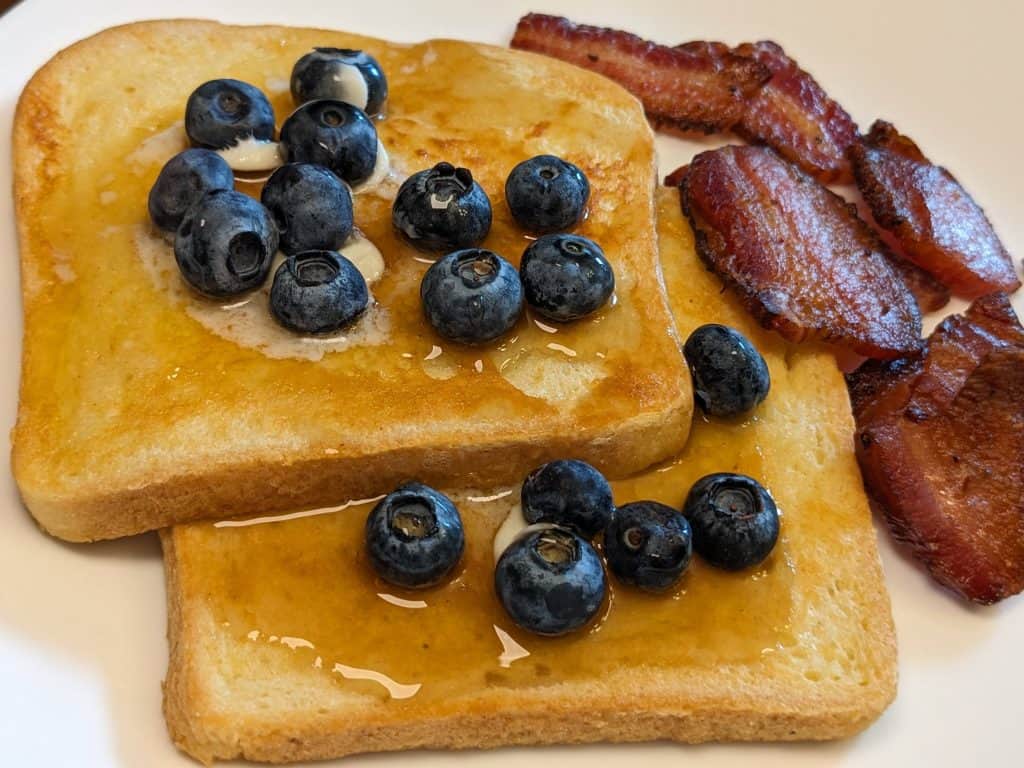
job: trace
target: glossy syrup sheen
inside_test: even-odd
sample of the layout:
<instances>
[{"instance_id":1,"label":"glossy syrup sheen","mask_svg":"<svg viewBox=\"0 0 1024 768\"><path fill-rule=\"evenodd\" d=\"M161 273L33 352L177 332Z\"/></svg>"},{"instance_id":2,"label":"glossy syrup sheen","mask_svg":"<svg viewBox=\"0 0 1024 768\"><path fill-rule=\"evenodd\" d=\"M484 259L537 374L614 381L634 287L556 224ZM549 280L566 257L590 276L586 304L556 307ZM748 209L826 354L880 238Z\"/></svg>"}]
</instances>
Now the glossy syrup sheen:
<instances>
[{"instance_id":1,"label":"glossy syrup sheen","mask_svg":"<svg viewBox=\"0 0 1024 768\"><path fill-rule=\"evenodd\" d=\"M213 619L240 644L256 643L275 650L273 661L293 673L328 676L346 690L393 701L393 706L416 707L438 699L473 695L488 687L540 686L578 679L600 679L604 670L635 667L670 668L749 664L792 643L794 566L784 518L780 543L765 563L744 573L730 573L708 566L696 556L678 586L667 594L649 595L609 579L610 595L598 620L581 632L562 638L543 638L515 628L497 601L493 589L493 535L516 497L517 489L496 500L460 501L460 509L467 532L466 554L453 580L426 591L398 590L375 577L363 553L363 525L372 503L357 504L341 511L281 521L192 526L184 534L193 558L201 554L199 572ZM614 485L616 503L651 497L679 508L691 483L707 472L737 469L762 477L761 426L756 419L739 424L703 422L696 425L687 451L671 463ZM422 607L395 606L393 597ZM498 629L516 643L503 642ZM352 679L372 673L376 680Z\"/></svg>"},{"instance_id":2,"label":"glossy syrup sheen","mask_svg":"<svg viewBox=\"0 0 1024 768\"><path fill-rule=\"evenodd\" d=\"M631 101L596 111L571 92L538 100L531 71L461 43L439 43L408 47L381 44L374 51L389 74L392 95L378 131L393 160L393 176L374 193L356 196L356 225L381 249L388 269L372 291L388 315L390 336L385 344L353 347L318 360L274 359L214 335L149 278L136 252L135 237L147 233L146 195L162 163L185 145L180 119L189 90L215 75L238 77L268 90L280 124L293 108L285 80L296 57L324 39L323 34L297 30L259 45L260 55L220 55L198 38L179 54L193 68L181 78L147 77L148 60L119 75L124 99L139 101L133 120L81 121L74 141L89 153L66 152L68 163L29 215L34 248L53 257L37 268L44 287L27 302L25 392L46 394L24 402L22 456L33 450L47 455L51 476L72 478L100 465L132 477L149 472L148 458L167 450L221 456L205 435L230 432L240 450L255 446L295 456L296 447L321 454L364 438L373 446L379 423L420 423L443 416L430 401L443 402L454 416L510 425L521 431L548 432L553 419L584 426L613 423L677 396L683 374L666 306L650 298L658 294L650 189L653 182L653 148ZM587 320L556 328L527 314L502 342L477 349L444 343L423 320L417 287L430 260L398 240L391 226L390 203L401 179L444 159L471 168L491 198L495 225L484 243L516 264L530 238L512 222L503 198L504 176L522 159L542 151L560 153L584 167L594 189L587 219L578 230L602 244L617 273L616 302ZM553 400L545 396L543 380L574 379L576 389ZM45 432L48 440L30 446L27 441ZM500 109L487 94L502 92ZM276 407L259 410L254 404L272 401ZM259 188L239 185L253 195Z\"/></svg>"}]
</instances>

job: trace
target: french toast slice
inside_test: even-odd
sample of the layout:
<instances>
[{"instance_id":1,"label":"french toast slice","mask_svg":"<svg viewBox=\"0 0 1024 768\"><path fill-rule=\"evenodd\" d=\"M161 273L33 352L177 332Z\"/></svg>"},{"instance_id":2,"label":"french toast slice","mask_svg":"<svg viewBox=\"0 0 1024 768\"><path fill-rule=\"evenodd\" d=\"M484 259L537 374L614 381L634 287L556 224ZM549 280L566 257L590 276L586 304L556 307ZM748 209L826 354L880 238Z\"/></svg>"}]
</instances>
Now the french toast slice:
<instances>
[{"instance_id":1,"label":"french toast slice","mask_svg":"<svg viewBox=\"0 0 1024 768\"><path fill-rule=\"evenodd\" d=\"M686 440L692 406L689 379L667 304L657 258L653 197L656 181L653 139L639 103L622 89L597 75L536 55L451 40L402 45L337 32L277 27L232 27L201 21L160 21L113 28L61 52L33 77L19 101L14 128L14 169L24 311L24 343L18 420L13 435L13 470L24 501L44 529L69 541L111 538L201 518L315 506L368 493L414 476L441 487L463 482L486 487L515 481L532 466L557 455L579 455L615 477L634 472L677 453ZM296 58L318 45L367 49L381 62L390 80L390 99L377 129L393 165L383 185L355 197L355 224L381 250L387 269L371 290L377 303L329 352L316 340L290 336L249 304L224 308L189 294L177 273L170 246L147 225L146 195L163 162L186 145L181 121L188 93L205 80L231 76L254 84L269 94L280 124L292 109L287 80ZM617 276L615 299L594 317L558 328L526 315L502 342L474 349L441 342L422 318L417 286L429 263L394 236L390 206L401 179L442 160L469 167L492 199L495 223L484 244L516 264L529 239L514 224L503 199L504 179L517 162L544 151L562 155L586 170L593 190L587 219L578 230L603 245ZM238 185L258 195L258 185Z\"/></svg>"},{"instance_id":2,"label":"french toast slice","mask_svg":"<svg viewBox=\"0 0 1024 768\"><path fill-rule=\"evenodd\" d=\"M678 329L685 335L704 322L726 322L748 335L765 356L772 374L772 391L753 416L743 421L697 420L683 454L655 470L613 484L617 503L651 497L679 507L693 481L712 471L741 471L761 479L772 492L782 513L781 541L764 565L743 573L720 572L696 558L673 595L648 596L609 580L612 595L597 627L563 639L540 638L517 630L504 614L493 593L494 535L517 501L518 489L454 493L468 533L464 561L452 582L423 592L398 591L375 579L363 554L362 531L370 501L316 514L176 527L162 532L168 586L170 662L164 689L166 718L175 744L201 761L239 757L274 762L335 757L350 753L428 747L463 748L519 744L667 739L682 741L831 739L852 734L872 722L896 694L896 650L893 624L869 510L852 448L853 421L843 380L830 354L811 345L794 346L763 330L701 265L675 189L659 191L660 256Z\"/></svg>"}]
</instances>

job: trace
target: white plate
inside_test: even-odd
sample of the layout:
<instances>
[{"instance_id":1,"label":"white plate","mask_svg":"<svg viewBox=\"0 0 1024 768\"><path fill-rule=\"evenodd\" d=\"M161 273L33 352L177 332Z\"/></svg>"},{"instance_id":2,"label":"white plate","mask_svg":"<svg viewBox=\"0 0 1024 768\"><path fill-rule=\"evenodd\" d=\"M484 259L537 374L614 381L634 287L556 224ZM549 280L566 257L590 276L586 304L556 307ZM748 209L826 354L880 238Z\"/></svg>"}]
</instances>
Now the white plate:
<instances>
[{"instance_id":1,"label":"white plate","mask_svg":"<svg viewBox=\"0 0 1024 768\"><path fill-rule=\"evenodd\" d=\"M0 376L0 413L6 426L14 425L20 340L19 283L10 188L10 127L17 97L32 72L61 47L105 27L146 17L203 17L243 23L271 22L344 29L407 42L438 35L505 44L519 15L533 9L557 12L575 19L622 27L669 44L694 39L720 39L733 43L770 37L784 45L866 128L875 117L885 117L917 139L927 154L951 168L985 207L1011 253L1024 257L1024 218L1020 214L1024 168L1019 132L1024 123L1019 52L1024 13L1019 2L917 3L871 0L832 5L820 0L775 0L769 3L650 1L522 3L442 2L377 2L166 0L135 4L27 0L0 20L0 190L0 345L6 364ZM67 545L40 534L20 504L8 472L0 480L0 765L183 766L193 764L170 745L160 711L160 685L166 662L164 595L159 548L155 535L88 546ZM1019 700L1024 686L1024 597L993 608L969 608L933 587L919 569L892 548L887 532L879 534L899 635L901 683L898 698L881 720L855 740L823 745L602 746L503 750L467 754L425 753L354 758L344 765L406 765L523 766L557 761L561 766L622 765L719 767L738 763L762 766L1021 765ZM662 168L669 171L703 145L660 139ZM1014 303L1024 310L1024 291Z\"/></svg>"}]
</instances>

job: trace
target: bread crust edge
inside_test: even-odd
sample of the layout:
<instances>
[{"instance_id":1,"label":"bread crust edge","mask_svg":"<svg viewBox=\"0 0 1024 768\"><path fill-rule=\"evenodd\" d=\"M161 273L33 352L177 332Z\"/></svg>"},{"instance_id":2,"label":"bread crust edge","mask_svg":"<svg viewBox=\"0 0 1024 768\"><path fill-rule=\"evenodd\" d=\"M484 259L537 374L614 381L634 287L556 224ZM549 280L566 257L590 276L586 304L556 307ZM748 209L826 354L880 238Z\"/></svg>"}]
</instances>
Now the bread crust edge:
<instances>
[{"instance_id":1,"label":"bread crust edge","mask_svg":"<svg viewBox=\"0 0 1024 768\"><path fill-rule=\"evenodd\" d=\"M169 667L163 687L165 719L173 742L183 752L207 765L217 760L245 759L260 762L279 763L340 758L353 754L418 749L487 749L505 746L640 742L667 740L684 744L715 742L820 741L852 737L874 722L894 699L896 692L895 642L887 600L882 592L871 600L871 614L879 619L868 626L880 654L893 660L873 685L835 684L824 694L812 683L800 691L779 680L767 680L755 690L738 690L716 672L699 679L678 680L676 696L664 690L637 703L611 692L600 698L574 696L571 691L528 701L517 699L515 707L500 704L447 715L388 723L346 712L281 721L275 715L259 718L218 711L200 660L188 650L202 647L200 601L186 599L189 576L177 552L175 539L183 529L161 530L168 594Z\"/></svg>"}]
</instances>

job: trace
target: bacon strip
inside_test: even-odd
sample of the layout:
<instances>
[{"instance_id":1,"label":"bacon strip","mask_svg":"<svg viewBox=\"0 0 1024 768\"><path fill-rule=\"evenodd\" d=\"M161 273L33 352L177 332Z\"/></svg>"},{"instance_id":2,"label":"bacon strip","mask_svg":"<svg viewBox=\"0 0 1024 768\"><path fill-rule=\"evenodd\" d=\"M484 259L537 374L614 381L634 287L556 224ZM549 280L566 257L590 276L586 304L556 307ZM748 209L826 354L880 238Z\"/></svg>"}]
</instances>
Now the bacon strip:
<instances>
[{"instance_id":1,"label":"bacon strip","mask_svg":"<svg viewBox=\"0 0 1024 768\"><path fill-rule=\"evenodd\" d=\"M869 422L877 413L887 413L902 407L910 398L910 386L920 374L927 351L926 344L921 352L904 357L886 361L868 360L845 377L854 417L858 424Z\"/></svg>"},{"instance_id":2,"label":"bacon strip","mask_svg":"<svg viewBox=\"0 0 1024 768\"><path fill-rule=\"evenodd\" d=\"M687 164L679 167L673 171L664 178L664 185L668 187L680 187L689 171L689 165Z\"/></svg>"},{"instance_id":3,"label":"bacon strip","mask_svg":"<svg viewBox=\"0 0 1024 768\"><path fill-rule=\"evenodd\" d=\"M976 301L963 316L948 317L930 336L927 355L887 364L870 362L847 377L857 425L857 452L867 488L882 509L896 538L905 541L938 581L968 599L988 604L1024 590L1024 332L1005 295L997 292Z\"/></svg>"},{"instance_id":4,"label":"bacon strip","mask_svg":"<svg viewBox=\"0 0 1024 768\"><path fill-rule=\"evenodd\" d=\"M652 43L628 32L574 23L562 17L530 13L519 20L511 47L542 53L600 73L619 83L641 100L652 123L660 129L713 133L732 129L752 142L768 145L824 183L849 181L853 179L846 153L857 138L857 126L849 115L819 84L775 43L768 41L744 44L734 49L721 42L691 41L672 48Z\"/></svg>"},{"instance_id":5,"label":"bacon strip","mask_svg":"<svg viewBox=\"0 0 1024 768\"><path fill-rule=\"evenodd\" d=\"M748 57L737 55L721 44L709 44L692 47L673 48L646 41L633 34L606 28L576 24L562 17L529 13L519 21L511 47L545 54L600 73L616 81L640 99L652 123L663 128L712 132L728 130L742 118L746 99L754 93L772 76L767 67Z\"/></svg>"},{"instance_id":6,"label":"bacon strip","mask_svg":"<svg viewBox=\"0 0 1024 768\"><path fill-rule=\"evenodd\" d=\"M948 288L927 272L906 258L898 241L877 223L866 203L861 202L858 206L858 214L876 233L886 247L890 256L890 262L914 296L922 314L939 310L949 302L951 294Z\"/></svg>"},{"instance_id":7,"label":"bacon strip","mask_svg":"<svg viewBox=\"0 0 1024 768\"><path fill-rule=\"evenodd\" d=\"M929 274L913 263L894 253L890 258L890 263L895 271L914 297L922 314L937 311L950 302L951 295L949 289Z\"/></svg>"},{"instance_id":8,"label":"bacon strip","mask_svg":"<svg viewBox=\"0 0 1024 768\"><path fill-rule=\"evenodd\" d=\"M882 230L875 228L887 248L885 252L890 264L916 300L921 314L936 311L945 306L951 298L949 290L929 274L901 256L898 250L898 245ZM689 169L689 165L683 165L673 171L664 178L664 185L670 187L679 187ZM870 212L865 209L862 213L866 216L865 221L871 225Z\"/></svg>"},{"instance_id":9,"label":"bacon strip","mask_svg":"<svg viewBox=\"0 0 1024 768\"><path fill-rule=\"evenodd\" d=\"M786 159L795 163L823 183L849 183L853 177L847 153L858 137L858 128L850 115L804 70L773 41L742 44L733 51L737 54L750 57L767 67L772 73L771 79L748 103L741 120L735 127L736 133L752 142L770 146Z\"/></svg>"},{"instance_id":10,"label":"bacon strip","mask_svg":"<svg viewBox=\"0 0 1024 768\"><path fill-rule=\"evenodd\" d=\"M1021 285L1010 257L981 208L947 170L931 163L912 140L898 133L892 124L877 120L868 135L851 149L851 157L858 186L878 223L894 236L909 259L959 294L971 298L995 291L1013 292Z\"/></svg>"},{"instance_id":11,"label":"bacon strip","mask_svg":"<svg viewBox=\"0 0 1024 768\"><path fill-rule=\"evenodd\" d=\"M763 324L794 342L815 338L830 341L868 357L887 359L906 355L920 349L921 318L913 298L887 261L885 247L848 203L766 148L732 146L696 155L681 185L681 201L695 231L697 250L708 267L717 273Z\"/></svg>"}]
</instances>

